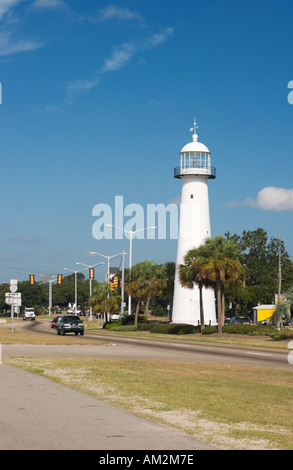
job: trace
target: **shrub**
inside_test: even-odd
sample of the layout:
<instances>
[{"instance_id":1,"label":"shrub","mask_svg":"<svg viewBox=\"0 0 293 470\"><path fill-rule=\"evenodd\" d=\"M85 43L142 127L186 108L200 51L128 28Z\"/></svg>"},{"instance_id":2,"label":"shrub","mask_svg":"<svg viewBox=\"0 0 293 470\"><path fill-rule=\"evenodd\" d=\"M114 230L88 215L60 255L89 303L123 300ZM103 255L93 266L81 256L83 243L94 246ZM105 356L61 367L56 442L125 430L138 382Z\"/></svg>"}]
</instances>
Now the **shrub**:
<instances>
[{"instance_id":1,"label":"shrub","mask_svg":"<svg viewBox=\"0 0 293 470\"><path fill-rule=\"evenodd\" d=\"M150 331L152 332L150 333L171 334L175 335L182 334L187 334L194 333L198 331L200 331L194 325L182 324L157 324L152 327Z\"/></svg>"},{"instance_id":2,"label":"shrub","mask_svg":"<svg viewBox=\"0 0 293 470\"><path fill-rule=\"evenodd\" d=\"M120 325L120 323L118 322L108 322L103 324L103 329L108 329L106 330L112 329L116 328L115 327Z\"/></svg>"},{"instance_id":3,"label":"shrub","mask_svg":"<svg viewBox=\"0 0 293 470\"><path fill-rule=\"evenodd\" d=\"M288 330L284 329L285 330L275 331L276 332L272 335L272 339L279 341L282 340L288 340L293 339L293 331Z\"/></svg>"},{"instance_id":4,"label":"shrub","mask_svg":"<svg viewBox=\"0 0 293 470\"><path fill-rule=\"evenodd\" d=\"M189 325L187 325L178 331L178 335L191 334L199 333L200 331L200 327Z\"/></svg>"},{"instance_id":5,"label":"shrub","mask_svg":"<svg viewBox=\"0 0 293 470\"><path fill-rule=\"evenodd\" d=\"M227 325L223 326L223 330L222 328L223 333L234 334L240 334L256 336L261 335L270 336L276 332L275 328L265 325L250 325L240 324L237 324L233 325Z\"/></svg>"},{"instance_id":6,"label":"shrub","mask_svg":"<svg viewBox=\"0 0 293 470\"><path fill-rule=\"evenodd\" d=\"M113 324L115 323L110 324L108 323L105 327L105 329L109 329L112 331L137 331L137 327L134 325L125 325Z\"/></svg>"},{"instance_id":7,"label":"shrub","mask_svg":"<svg viewBox=\"0 0 293 470\"><path fill-rule=\"evenodd\" d=\"M168 334L169 332L169 324L156 324L152 326L150 331L152 332L150 333L159 333Z\"/></svg>"},{"instance_id":8,"label":"shrub","mask_svg":"<svg viewBox=\"0 0 293 470\"><path fill-rule=\"evenodd\" d=\"M132 324L133 326L135 319L135 315L133 314L130 315L126 314L121 319L121 325L128 325ZM138 323L146 323L146 319L144 315L138 315Z\"/></svg>"},{"instance_id":9,"label":"shrub","mask_svg":"<svg viewBox=\"0 0 293 470\"><path fill-rule=\"evenodd\" d=\"M152 329L153 325L151 324L143 323L139 323L138 326L137 330L138 329L140 331L150 331Z\"/></svg>"},{"instance_id":10,"label":"shrub","mask_svg":"<svg viewBox=\"0 0 293 470\"><path fill-rule=\"evenodd\" d=\"M205 326L205 327L202 332L202 334L206 335L207 334L213 334L218 332L218 327L216 326Z\"/></svg>"}]
</instances>

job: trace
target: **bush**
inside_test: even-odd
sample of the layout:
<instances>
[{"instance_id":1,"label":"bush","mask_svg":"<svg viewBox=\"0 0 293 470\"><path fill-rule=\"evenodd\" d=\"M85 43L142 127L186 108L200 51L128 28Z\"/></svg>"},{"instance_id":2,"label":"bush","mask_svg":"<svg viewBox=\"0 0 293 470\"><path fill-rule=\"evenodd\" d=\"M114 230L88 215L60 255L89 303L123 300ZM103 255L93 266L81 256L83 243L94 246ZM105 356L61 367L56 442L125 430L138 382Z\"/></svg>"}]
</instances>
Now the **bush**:
<instances>
[{"instance_id":1,"label":"bush","mask_svg":"<svg viewBox=\"0 0 293 470\"><path fill-rule=\"evenodd\" d=\"M195 325L181 324L157 324L152 327L150 331L152 332L150 333L170 334L174 335L183 334L191 334L199 331L198 327L193 326Z\"/></svg>"},{"instance_id":2,"label":"bush","mask_svg":"<svg viewBox=\"0 0 293 470\"><path fill-rule=\"evenodd\" d=\"M223 330L222 328L223 333L234 334L240 334L256 336L260 335L264 336L270 336L276 332L275 328L265 325L248 325L237 324L233 325L227 325L223 326Z\"/></svg>"},{"instance_id":3,"label":"bush","mask_svg":"<svg viewBox=\"0 0 293 470\"><path fill-rule=\"evenodd\" d=\"M153 325L151 324L143 323L139 323L138 326L137 330L138 329L140 331L150 331L152 329Z\"/></svg>"},{"instance_id":4,"label":"bush","mask_svg":"<svg viewBox=\"0 0 293 470\"><path fill-rule=\"evenodd\" d=\"M117 323L107 323L105 327L105 329L113 331L137 331L137 327L134 325L121 325Z\"/></svg>"},{"instance_id":5,"label":"bush","mask_svg":"<svg viewBox=\"0 0 293 470\"><path fill-rule=\"evenodd\" d=\"M218 327L216 326L205 326L205 327L202 332L202 334L206 335L207 334L213 334L218 332Z\"/></svg>"},{"instance_id":6,"label":"bush","mask_svg":"<svg viewBox=\"0 0 293 470\"><path fill-rule=\"evenodd\" d=\"M196 326L188 325L178 331L178 335L191 334L199 333L200 331L200 327Z\"/></svg>"},{"instance_id":7,"label":"bush","mask_svg":"<svg viewBox=\"0 0 293 470\"><path fill-rule=\"evenodd\" d=\"M133 314L130 315L126 314L121 319L121 325L127 325L132 324L133 326L135 319L135 315ZM138 315L138 323L146 323L146 319L144 315Z\"/></svg>"},{"instance_id":8,"label":"bush","mask_svg":"<svg viewBox=\"0 0 293 470\"><path fill-rule=\"evenodd\" d=\"M276 332L272 335L272 339L279 341L280 340L289 340L293 339L293 332L292 330L288 330L284 329L285 330L275 331Z\"/></svg>"},{"instance_id":9,"label":"bush","mask_svg":"<svg viewBox=\"0 0 293 470\"><path fill-rule=\"evenodd\" d=\"M112 329L121 324L119 322L109 321L111 322L103 323L103 329Z\"/></svg>"},{"instance_id":10,"label":"bush","mask_svg":"<svg viewBox=\"0 0 293 470\"><path fill-rule=\"evenodd\" d=\"M169 324L156 324L152 326L151 327L151 333L159 333L168 334L169 332Z\"/></svg>"}]
</instances>

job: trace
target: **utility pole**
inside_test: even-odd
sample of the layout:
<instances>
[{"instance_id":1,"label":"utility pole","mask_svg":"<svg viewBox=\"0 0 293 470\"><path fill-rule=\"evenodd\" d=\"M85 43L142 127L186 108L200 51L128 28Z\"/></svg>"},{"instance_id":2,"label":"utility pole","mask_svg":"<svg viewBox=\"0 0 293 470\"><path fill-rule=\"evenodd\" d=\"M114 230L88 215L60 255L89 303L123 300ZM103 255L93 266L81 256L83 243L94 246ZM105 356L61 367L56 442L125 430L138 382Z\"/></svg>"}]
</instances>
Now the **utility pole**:
<instances>
[{"instance_id":1,"label":"utility pole","mask_svg":"<svg viewBox=\"0 0 293 470\"><path fill-rule=\"evenodd\" d=\"M281 283L282 279L281 270L281 235L279 235L279 262L278 279L278 299L279 303L281 299Z\"/></svg>"},{"instance_id":2,"label":"utility pole","mask_svg":"<svg viewBox=\"0 0 293 470\"><path fill-rule=\"evenodd\" d=\"M121 295L121 317L125 316L124 315L124 255L126 254L123 249L122 256L122 278Z\"/></svg>"}]
</instances>

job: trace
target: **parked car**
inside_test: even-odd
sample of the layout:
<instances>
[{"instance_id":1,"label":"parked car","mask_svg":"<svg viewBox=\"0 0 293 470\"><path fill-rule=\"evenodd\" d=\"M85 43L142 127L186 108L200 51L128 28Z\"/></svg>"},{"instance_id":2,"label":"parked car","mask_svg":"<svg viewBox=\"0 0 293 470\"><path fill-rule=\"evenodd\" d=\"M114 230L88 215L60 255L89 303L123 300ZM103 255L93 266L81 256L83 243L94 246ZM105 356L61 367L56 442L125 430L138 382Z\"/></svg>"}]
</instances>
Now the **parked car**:
<instances>
[{"instance_id":1,"label":"parked car","mask_svg":"<svg viewBox=\"0 0 293 470\"><path fill-rule=\"evenodd\" d=\"M77 336L79 332L81 334L79 335L84 335L84 327L83 320L80 319L79 316L71 315L66 315L59 317L57 323L57 334L60 335L60 334L64 335L69 332L74 332Z\"/></svg>"},{"instance_id":2,"label":"parked car","mask_svg":"<svg viewBox=\"0 0 293 470\"><path fill-rule=\"evenodd\" d=\"M58 316L54 318L53 318L51 322L51 328L56 328L57 326L57 322L59 318L59 316Z\"/></svg>"},{"instance_id":3,"label":"parked car","mask_svg":"<svg viewBox=\"0 0 293 470\"><path fill-rule=\"evenodd\" d=\"M231 317L229 325L230 324L252 324L253 322L249 317L239 316L241 317L236 316L232 316L234 317Z\"/></svg>"}]
</instances>

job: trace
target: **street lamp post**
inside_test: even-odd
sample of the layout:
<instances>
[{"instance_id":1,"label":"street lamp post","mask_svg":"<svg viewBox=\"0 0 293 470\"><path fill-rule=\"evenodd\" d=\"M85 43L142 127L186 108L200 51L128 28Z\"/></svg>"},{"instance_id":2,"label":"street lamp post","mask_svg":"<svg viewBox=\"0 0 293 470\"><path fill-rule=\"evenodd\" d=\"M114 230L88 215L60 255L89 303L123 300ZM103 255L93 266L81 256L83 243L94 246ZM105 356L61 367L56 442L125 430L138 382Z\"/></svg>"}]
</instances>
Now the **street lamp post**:
<instances>
[{"instance_id":1,"label":"street lamp post","mask_svg":"<svg viewBox=\"0 0 293 470\"><path fill-rule=\"evenodd\" d=\"M121 255L125 254L123 250L123 253L120 253L110 256L105 255L98 252L95 252L93 251L89 253L92 255L98 255L103 257L107 259L107 278L108 284L110 281L110 260ZM108 292L108 296L109 298L109 294ZM109 310L109 306L108 309ZM109 311L108 312L109 315Z\"/></svg>"},{"instance_id":2,"label":"street lamp post","mask_svg":"<svg viewBox=\"0 0 293 470\"><path fill-rule=\"evenodd\" d=\"M156 229L156 226L145 227L141 229L139 229L135 231L129 231L123 228L119 227L115 225L106 224L106 226L111 227L117 228L129 234L130 243L129 260L129 282L131 281L131 277L132 259L132 243L133 235L139 232L150 229ZM128 315L131 315L131 297L129 294L128 299Z\"/></svg>"},{"instance_id":3,"label":"street lamp post","mask_svg":"<svg viewBox=\"0 0 293 470\"><path fill-rule=\"evenodd\" d=\"M49 316L51 315L52 303L52 284L57 278L57 277L54 279L49 279L49 307Z\"/></svg>"},{"instance_id":4,"label":"street lamp post","mask_svg":"<svg viewBox=\"0 0 293 470\"><path fill-rule=\"evenodd\" d=\"M75 275L75 315L77 315L77 273L85 269L86 268L83 268L79 270L73 270L68 268L64 268L64 270L67 270L73 272Z\"/></svg>"},{"instance_id":5,"label":"street lamp post","mask_svg":"<svg viewBox=\"0 0 293 470\"><path fill-rule=\"evenodd\" d=\"M125 251L123 249L122 256L122 278L121 295L121 317L123 317L124 313L124 255L128 253L123 252Z\"/></svg>"},{"instance_id":6,"label":"street lamp post","mask_svg":"<svg viewBox=\"0 0 293 470\"><path fill-rule=\"evenodd\" d=\"M90 269L100 265L105 264L105 262L101 262L97 264L93 265L87 265L83 263L79 262L76 262L76 264L85 266L86 267ZM91 302L92 294L92 279L90 276L90 300ZM92 321L92 306L90 301L90 321Z\"/></svg>"}]
</instances>

